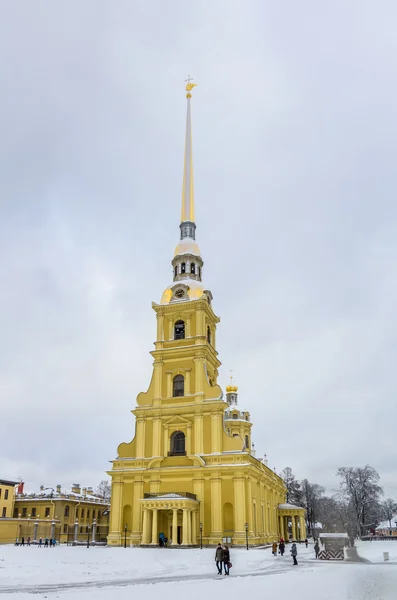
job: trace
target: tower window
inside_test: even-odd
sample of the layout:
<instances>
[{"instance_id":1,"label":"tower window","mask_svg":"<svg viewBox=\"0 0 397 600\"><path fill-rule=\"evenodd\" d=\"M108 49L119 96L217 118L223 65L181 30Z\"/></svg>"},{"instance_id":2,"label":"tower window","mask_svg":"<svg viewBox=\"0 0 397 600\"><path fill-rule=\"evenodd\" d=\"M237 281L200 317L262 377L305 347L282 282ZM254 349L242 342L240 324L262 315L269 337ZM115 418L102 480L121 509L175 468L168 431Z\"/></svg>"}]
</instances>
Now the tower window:
<instances>
[{"instance_id":1,"label":"tower window","mask_svg":"<svg viewBox=\"0 0 397 600\"><path fill-rule=\"evenodd\" d=\"M201 277L201 268L199 265L198 269L198 273L200 279Z\"/></svg>"},{"instance_id":2,"label":"tower window","mask_svg":"<svg viewBox=\"0 0 397 600\"><path fill-rule=\"evenodd\" d=\"M245 447L248 451L249 449L249 437L247 434L245 437Z\"/></svg>"},{"instance_id":3,"label":"tower window","mask_svg":"<svg viewBox=\"0 0 397 600\"><path fill-rule=\"evenodd\" d=\"M185 446L185 436L183 432L177 431L172 434L171 439L170 456L186 455Z\"/></svg>"},{"instance_id":4,"label":"tower window","mask_svg":"<svg viewBox=\"0 0 397 600\"><path fill-rule=\"evenodd\" d=\"M191 263L191 274L195 274L196 270L195 269L195 263Z\"/></svg>"},{"instance_id":5,"label":"tower window","mask_svg":"<svg viewBox=\"0 0 397 600\"><path fill-rule=\"evenodd\" d=\"M69 517L69 506L67 506L69 505L65 506L64 513L64 517Z\"/></svg>"},{"instance_id":6,"label":"tower window","mask_svg":"<svg viewBox=\"0 0 397 600\"><path fill-rule=\"evenodd\" d=\"M185 263L181 263L181 273L185 273L186 271L186 265Z\"/></svg>"},{"instance_id":7,"label":"tower window","mask_svg":"<svg viewBox=\"0 0 397 600\"><path fill-rule=\"evenodd\" d=\"M178 269L176 265L174 268L174 276L177 277L178 273Z\"/></svg>"},{"instance_id":8,"label":"tower window","mask_svg":"<svg viewBox=\"0 0 397 600\"><path fill-rule=\"evenodd\" d=\"M180 320L175 323L174 330L174 339L184 339L185 337L185 325L184 321Z\"/></svg>"},{"instance_id":9,"label":"tower window","mask_svg":"<svg viewBox=\"0 0 397 600\"><path fill-rule=\"evenodd\" d=\"M173 396L175 397L179 397L184 396L184 377L181 375L176 375L173 380Z\"/></svg>"},{"instance_id":10,"label":"tower window","mask_svg":"<svg viewBox=\"0 0 397 600\"><path fill-rule=\"evenodd\" d=\"M211 331L209 325L207 328L207 340L210 345L211 343Z\"/></svg>"}]
</instances>

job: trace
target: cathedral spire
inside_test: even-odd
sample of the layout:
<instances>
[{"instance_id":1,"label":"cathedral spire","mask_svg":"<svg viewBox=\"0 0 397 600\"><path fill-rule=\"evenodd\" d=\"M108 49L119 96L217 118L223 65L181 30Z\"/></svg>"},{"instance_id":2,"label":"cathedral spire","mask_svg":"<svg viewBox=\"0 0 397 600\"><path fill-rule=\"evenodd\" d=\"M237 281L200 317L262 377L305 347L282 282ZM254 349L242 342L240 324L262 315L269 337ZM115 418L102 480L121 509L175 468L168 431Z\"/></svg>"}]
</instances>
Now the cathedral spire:
<instances>
[{"instance_id":1,"label":"cathedral spire","mask_svg":"<svg viewBox=\"0 0 397 600\"><path fill-rule=\"evenodd\" d=\"M194 188L193 167L192 144L191 119L191 111L190 102L192 97L191 93L192 89L198 84L192 83L192 78L189 76L187 80L187 85L185 86L187 102L186 136L185 141L184 167L182 193L181 225L184 223L194 223L195 219L194 208ZM184 228L181 227L181 235ZM184 237L182 234L180 238Z\"/></svg>"}]
</instances>

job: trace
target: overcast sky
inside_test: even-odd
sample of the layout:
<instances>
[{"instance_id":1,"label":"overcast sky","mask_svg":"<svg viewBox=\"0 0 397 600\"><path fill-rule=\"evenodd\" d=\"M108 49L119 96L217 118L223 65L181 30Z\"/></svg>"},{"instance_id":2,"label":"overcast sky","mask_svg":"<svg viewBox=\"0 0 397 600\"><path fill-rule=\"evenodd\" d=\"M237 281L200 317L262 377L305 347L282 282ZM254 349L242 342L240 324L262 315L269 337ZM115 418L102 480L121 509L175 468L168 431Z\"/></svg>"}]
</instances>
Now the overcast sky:
<instances>
[{"instance_id":1,"label":"overcast sky","mask_svg":"<svg viewBox=\"0 0 397 600\"><path fill-rule=\"evenodd\" d=\"M0 24L0 373L1 425L0 477L25 479L29 490L75 482L96 487L121 443L134 435L133 410L137 393L148 388L157 323L150 301L158 301L172 278L171 258L179 236L185 118L184 80L190 72L198 83L192 103L197 236L204 261L204 283L214 294L213 310L221 317L217 338L223 388L233 368L242 406L251 412L258 457L265 453L278 472L289 465L297 476L336 489L338 467L370 464L378 470L387 495L397 495L396 434L397 295L396 176L397 6L393 0L278 0L117 0L18 0L2 0Z\"/></svg>"}]
</instances>

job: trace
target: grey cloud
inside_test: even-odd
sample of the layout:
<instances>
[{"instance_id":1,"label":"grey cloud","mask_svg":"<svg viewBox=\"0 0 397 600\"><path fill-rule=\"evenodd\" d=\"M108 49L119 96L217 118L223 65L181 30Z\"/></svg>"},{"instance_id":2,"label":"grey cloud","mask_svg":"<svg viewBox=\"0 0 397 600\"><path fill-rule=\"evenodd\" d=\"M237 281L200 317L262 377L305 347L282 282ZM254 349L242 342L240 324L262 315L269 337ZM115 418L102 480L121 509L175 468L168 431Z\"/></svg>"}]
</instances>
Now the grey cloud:
<instances>
[{"instance_id":1,"label":"grey cloud","mask_svg":"<svg viewBox=\"0 0 397 600\"><path fill-rule=\"evenodd\" d=\"M252 411L258 454L266 452L273 467L291 466L298 476L311 478L331 489L337 486L334 474L340 465L372 463L379 471L388 494L397 494L392 442L395 417L396 307L396 176L396 42L394 25L397 9L392 1L351 3L233 1L201 2L44 2L32 2L6 3L0 24L1 131L0 160L0 395L4 404L1 467L3 477L23 476L32 488L44 482L69 484L74 478L93 486L116 453L117 444L132 437L135 396L149 384L155 321L149 302L159 299L171 276L169 261L178 238L185 114L183 79L190 70L199 83L192 106L198 237L205 264L205 279L215 296L214 308L221 317L218 340L223 385L233 367L242 403ZM330 450L330 432L338 432Z\"/></svg>"}]
</instances>

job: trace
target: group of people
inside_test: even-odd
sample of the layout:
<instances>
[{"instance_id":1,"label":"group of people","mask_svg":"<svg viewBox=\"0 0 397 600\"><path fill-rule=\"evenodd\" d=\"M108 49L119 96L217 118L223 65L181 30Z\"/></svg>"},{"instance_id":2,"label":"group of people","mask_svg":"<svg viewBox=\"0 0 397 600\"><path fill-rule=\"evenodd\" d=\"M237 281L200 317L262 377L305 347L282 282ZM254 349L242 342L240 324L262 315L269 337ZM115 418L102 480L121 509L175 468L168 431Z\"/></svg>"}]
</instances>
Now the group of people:
<instances>
[{"instance_id":1,"label":"group of people","mask_svg":"<svg viewBox=\"0 0 397 600\"><path fill-rule=\"evenodd\" d=\"M273 556L277 556L277 552L283 557L285 550L285 543L283 538L281 538L278 544L275 540L272 545L272 552ZM290 552L293 559L293 566L298 564L297 560L297 556L298 552L296 543L292 543ZM308 547L308 541L306 538L304 541L306 548ZM316 559L318 555L319 547L317 551L315 546ZM317 545L318 547L318 542Z\"/></svg>"},{"instance_id":2,"label":"group of people","mask_svg":"<svg viewBox=\"0 0 397 600\"><path fill-rule=\"evenodd\" d=\"M232 565L230 561L230 551L227 545L222 546L220 542L216 549L215 560L219 575L222 575L222 568L224 568L224 574L229 576L229 571Z\"/></svg>"},{"instance_id":3,"label":"group of people","mask_svg":"<svg viewBox=\"0 0 397 600\"><path fill-rule=\"evenodd\" d=\"M38 542L33 542L39 547L54 547L56 544L56 540L54 537L54 539L46 537L43 544L43 540L41 536ZM18 537L16 539L15 546L30 546L31 544L31 539L32 538L28 537L25 545L25 539L23 536L20 541Z\"/></svg>"}]
</instances>

